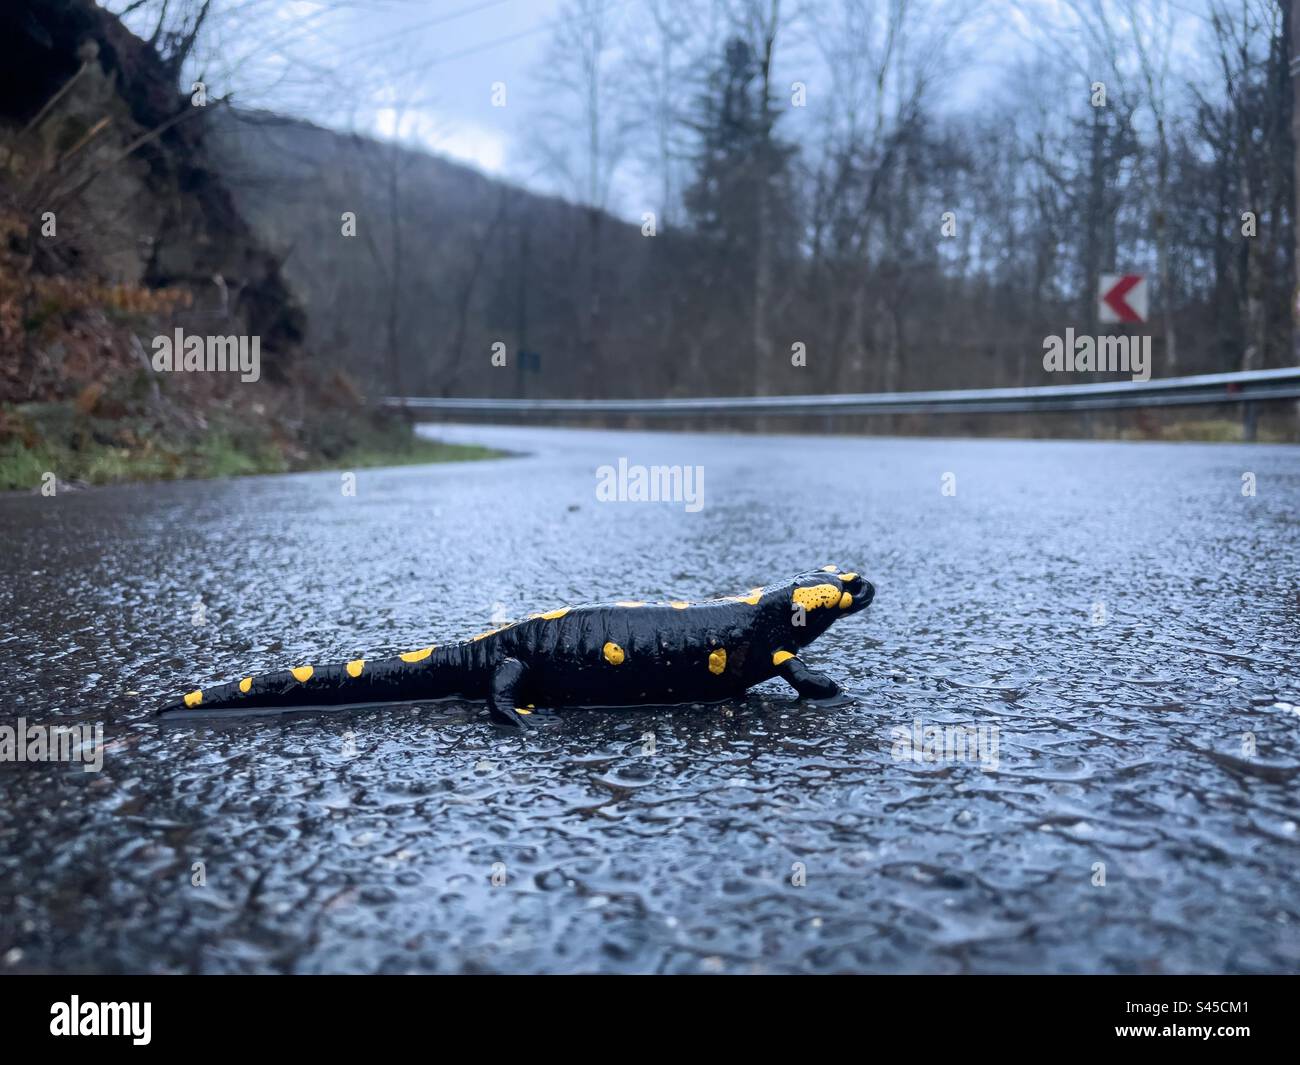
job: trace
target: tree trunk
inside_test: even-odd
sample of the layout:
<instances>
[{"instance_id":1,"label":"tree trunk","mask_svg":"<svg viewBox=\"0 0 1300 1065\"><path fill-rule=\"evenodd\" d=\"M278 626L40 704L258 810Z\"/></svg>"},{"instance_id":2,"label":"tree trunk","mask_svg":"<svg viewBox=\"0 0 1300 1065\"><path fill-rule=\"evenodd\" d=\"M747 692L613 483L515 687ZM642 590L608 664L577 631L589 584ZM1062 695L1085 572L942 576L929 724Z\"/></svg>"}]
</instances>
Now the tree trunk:
<instances>
[{"instance_id":1,"label":"tree trunk","mask_svg":"<svg viewBox=\"0 0 1300 1065\"><path fill-rule=\"evenodd\" d=\"M770 186L777 167L776 152L773 142L774 115L771 105L771 80L775 39L779 23L779 0L772 0L766 34L763 43L761 78L761 112L762 132L755 218L756 224L752 304L752 334L756 366L754 375L755 393L768 395L773 372L771 339L767 324L767 312L771 298L772 276L772 247L770 217Z\"/></svg>"},{"instance_id":2,"label":"tree trunk","mask_svg":"<svg viewBox=\"0 0 1300 1065\"><path fill-rule=\"evenodd\" d=\"M1168 140L1163 110L1157 116L1157 190L1158 202L1156 212L1157 267L1161 318L1165 340L1165 376L1177 376L1177 351L1175 330L1174 301L1171 280L1168 222L1166 206L1169 202L1169 172L1170 166Z\"/></svg>"},{"instance_id":3,"label":"tree trunk","mask_svg":"<svg viewBox=\"0 0 1300 1065\"><path fill-rule=\"evenodd\" d=\"M1091 141L1088 207L1086 225L1084 261L1085 273L1083 299L1084 319L1087 335L1096 336L1098 329L1098 302L1104 220L1105 170L1105 126L1102 108L1094 108Z\"/></svg>"},{"instance_id":4,"label":"tree trunk","mask_svg":"<svg viewBox=\"0 0 1300 1065\"><path fill-rule=\"evenodd\" d=\"M389 373L394 395L403 396L399 319L401 311L400 297L403 274L398 164L400 148L395 143L390 150L389 187L389 217L392 261L391 261L389 301L386 326Z\"/></svg>"},{"instance_id":5,"label":"tree trunk","mask_svg":"<svg viewBox=\"0 0 1300 1065\"><path fill-rule=\"evenodd\" d=\"M1290 68L1293 106L1291 120L1292 149L1295 166L1293 185L1294 203L1292 237L1295 249L1294 261L1297 265L1297 274L1300 275L1300 20L1297 16L1295 0L1288 0L1283 7L1283 37L1290 42ZM1292 294L1291 319L1291 353L1293 362L1300 365L1300 279L1298 279ZM1300 404L1296 404L1297 417L1300 418Z\"/></svg>"}]
</instances>

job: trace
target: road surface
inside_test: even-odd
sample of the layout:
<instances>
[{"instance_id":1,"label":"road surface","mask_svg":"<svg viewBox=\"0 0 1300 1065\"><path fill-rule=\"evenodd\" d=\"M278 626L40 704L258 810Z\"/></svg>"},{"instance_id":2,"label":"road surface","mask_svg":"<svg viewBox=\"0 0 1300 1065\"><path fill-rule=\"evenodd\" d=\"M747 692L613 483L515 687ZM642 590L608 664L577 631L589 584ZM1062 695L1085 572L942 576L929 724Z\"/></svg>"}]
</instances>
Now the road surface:
<instances>
[{"instance_id":1,"label":"road surface","mask_svg":"<svg viewBox=\"0 0 1300 1065\"><path fill-rule=\"evenodd\" d=\"M0 762L0 970L188 971L1083 972L1294 971L1300 966L1300 450L1286 447L652 434L449 426L443 434L527 453L493 462L356 472L355 496L336 472L0 497L0 724L104 723L102 771L67 762ZM459 703L162 726L149 713L164 696L261 670L405 650L477 633L498 619L590 599L705 598L832 562L864 572L879 589L872 609L833 628L805 657L844 682L855 700L832 710L799 705L778 681L734 705L568 713L517 736L490 726L481 705ZM704 504L597 501L597 470L627 463L703 466ZM968 749L925 747L937 735L977 737Z\"/></svg>"}]
</instances>

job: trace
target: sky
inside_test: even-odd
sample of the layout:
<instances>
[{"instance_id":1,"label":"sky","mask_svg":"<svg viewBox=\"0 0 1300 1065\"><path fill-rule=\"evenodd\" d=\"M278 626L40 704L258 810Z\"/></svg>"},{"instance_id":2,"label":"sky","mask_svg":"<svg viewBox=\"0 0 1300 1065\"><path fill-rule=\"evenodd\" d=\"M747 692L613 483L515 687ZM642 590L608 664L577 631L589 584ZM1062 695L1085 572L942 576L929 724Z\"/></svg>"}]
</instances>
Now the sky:
<instances>
[{"instance_id":1,"label":"sky","mask_svg":"<svg viewBox=\"0 0 1300 1065\"><path fill-rule=\"evenodd\" d=\"M412 66L424 97L419 104L424 119L410 132L427 146L493 174L523 178L519 147L519 101L529 99L537 82L536 67L542 62L560 10L560 0L448 0L444 2L383 4L392 27L376 32L381 20L375 13L356 13L355 26L358 42L379 40L380 55L364 43L381 71L390 61L400 77ZM397 133L397 108L380 109L375 118L375 130L388 137ZM493 84L504 82L506 107L492 106Z\"/></svg>"}]
</instances>

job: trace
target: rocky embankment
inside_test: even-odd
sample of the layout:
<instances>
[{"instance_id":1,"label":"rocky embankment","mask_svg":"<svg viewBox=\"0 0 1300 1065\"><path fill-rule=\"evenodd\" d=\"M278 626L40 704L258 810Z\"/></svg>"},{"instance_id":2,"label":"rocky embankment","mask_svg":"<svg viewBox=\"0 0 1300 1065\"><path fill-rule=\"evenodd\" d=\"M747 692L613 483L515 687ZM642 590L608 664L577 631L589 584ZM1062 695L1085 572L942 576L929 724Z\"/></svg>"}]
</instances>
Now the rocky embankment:
<instances>
[{"instance_id":1,"label":"rocky embankment","mask_svg":"<svg viewBox=\"0 0 1300 1065\"><path fill-rule=\"evenodd\" d=\"M226 104L178 92L178 70L90 0L29 0L0 9L0 489L37 488L48 473L65 482L227 474L445 457L414 440L408 425L375 419L348 380L319 369L304 346L306 319L276 257L262 245L237 208L208 147L211 116ZM173 337L178 329L184 336L257 338L258 373L196 372L197 359L160 373L155 337Z\"/></svg>"}]
</instances>

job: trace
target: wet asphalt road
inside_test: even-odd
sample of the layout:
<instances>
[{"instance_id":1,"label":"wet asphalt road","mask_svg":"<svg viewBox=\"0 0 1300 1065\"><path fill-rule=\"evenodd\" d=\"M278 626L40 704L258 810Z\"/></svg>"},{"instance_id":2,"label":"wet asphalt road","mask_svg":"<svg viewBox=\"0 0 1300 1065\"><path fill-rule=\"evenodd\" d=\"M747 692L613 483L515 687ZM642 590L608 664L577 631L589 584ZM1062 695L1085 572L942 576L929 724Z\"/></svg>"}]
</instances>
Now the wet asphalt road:
<instances>
[{"instance_id":1,"label":"wet asphalt road","mask_svg":"<svg viewBox=\"0 0 1300 1065\"><path fill-rule=\"evenodd\" d=\"M121 971L1149 972L1296 971L1300 949L1300 450L1286 447L716 436L454 427L441 434L531 453L493 462L358 472L355 498L333 473L0 496L0 724L105 723L103 771L62 762L0 762L0 970ZM482 706L458 703L161 726L150 713L162 696L267 669L398 651L475 634L497 619L588 599L702 598L741 590L829 562L862 571L879 589L873 608L832 628L804 657L844 682L855 701L832 709L799 705L778 681L736 705L569 712L517 736L489 725ZM704 506L596 502L596 468L619 461L704 465ZM898 738L957 724L980 727L984 756L913 760Z\"/></svg>"}]
</instances>

